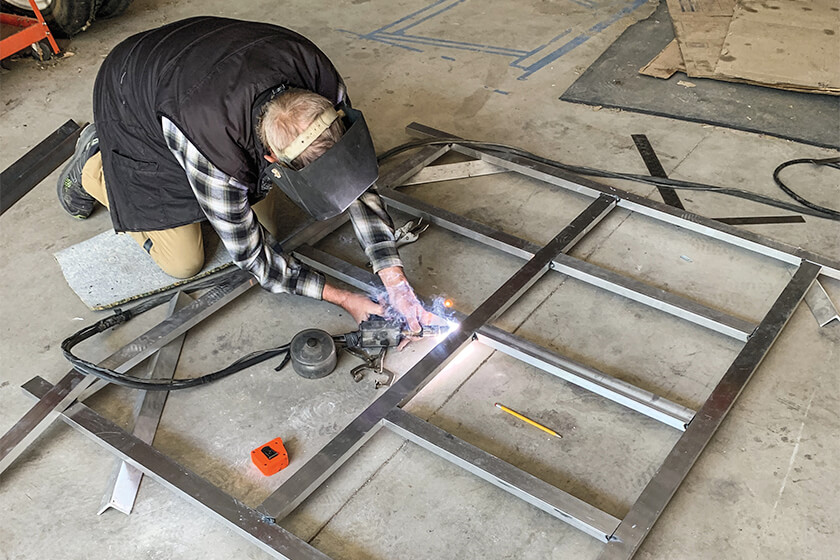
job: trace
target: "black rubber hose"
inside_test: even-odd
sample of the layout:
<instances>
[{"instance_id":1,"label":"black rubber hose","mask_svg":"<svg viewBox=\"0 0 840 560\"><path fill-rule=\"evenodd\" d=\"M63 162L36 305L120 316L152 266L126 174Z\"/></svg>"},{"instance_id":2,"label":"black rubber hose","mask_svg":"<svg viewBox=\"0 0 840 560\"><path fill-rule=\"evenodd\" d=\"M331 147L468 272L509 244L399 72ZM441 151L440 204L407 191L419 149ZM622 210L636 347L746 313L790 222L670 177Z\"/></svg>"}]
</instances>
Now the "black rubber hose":
<instances>
[{"instance_id":1,"label":"black rubber hose","mask_svg":"<svg viewBox=\"0 0 840 560\"><path fill-rule=\"evenodd\" d=\"M152 391L168 391L191 388L216 381L289 351L289 344L285 344L279 347L253 353L238 360L223 369L195 378L176 380L145 380L104 368L76 356L72 352L72 348L83 341L110 328L124 323L138 314L135 308L126 312L119 311L113 315L80 330L63 341L61 347L65 357L77 371L103 379L111 383L131 388Z\"/></svg>"},{"instance_id":2,"label":"black rubber hose","mask_svg":"<svg viewBox=\"0 0 840 560\"><path fill-rule=\"evenodd\" d=\"M840 215L836 211L809 203L804 205L802 197L794 197L802 206L740 189L724 187L674 179L627 173L617 172L567 164L537 155L516 147L502 144L452 138L413 141L391 148L377 157L380 162L408 150L431 145L442 145L455 143L466 146L473 146L490 151L514 155L580 175L607 178L629 180L659 186L663 186L678 189L710 192L737 197L799 213L832 220L840 220ZM792 160L796 162L808 162L813 163L826 161L825 165L836 167L831 161L839 158L831 158L827 160ZM785 190L789 195L794 191ZM786 162L789 166L792 162Z\"/></svg>"},{"instance_id":3,"label":"black rubber hose","mask_svg":"<svg viewBox=\"0 0 840 560\"><path fill-rule=\"evenodd\" d=\"M779 176L781 171L786 168L793 165L807 163L813 164L819 166L828 166L836 169L840 169L840 157L833 157L831 158L818 159L808 158L796 159L784 162L777 167L773 173L773 178L776 183L785 193L798 202L806 207L826 213L835 217L835 219L840 219L840 212L829 208L817 205L805 199L796 193L782 182Z\"/></svg>"},{"instance_id":4,"label":"black rubber hose","mask_svg":"<svg viewBox=\"0 0 840 560\"><path fill-rule=\"evenodd\" d=\"M117 310L114 314L76 332L61 343L61 348L65 357L78 372L88 375L92 375L111 383L130 388L151 391L168 391L192 388L214 382L282 354L287 355L278 371L287 363L290 343L274 348L254 352L237 360L223 369L194 378L175 380L153 380L141 379L130 375L96 365L73 354L72 348L95 335L122 324L134 317L171 299L171 294L151 299L125 311ZM344 335L336 335L331 338L338 344L347 344L347 337L356 333L349 333Z\"/></svg>"}]
</instances>

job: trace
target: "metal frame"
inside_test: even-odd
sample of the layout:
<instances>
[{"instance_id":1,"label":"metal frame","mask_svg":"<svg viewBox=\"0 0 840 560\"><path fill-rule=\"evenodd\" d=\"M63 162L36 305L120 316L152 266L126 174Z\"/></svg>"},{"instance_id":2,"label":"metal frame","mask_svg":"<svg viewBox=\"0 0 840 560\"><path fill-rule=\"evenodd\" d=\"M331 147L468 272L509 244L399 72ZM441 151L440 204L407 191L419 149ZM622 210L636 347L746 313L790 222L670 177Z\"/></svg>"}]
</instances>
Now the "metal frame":
<instances>
[{"instance_id":1,"label":"metal frame","mask_svg":"<svg viewBox=\"0 0 840 560\"><path fill-rule=\"evenodd\" d=\"M572 175L548 165L523 158L481 151L453 140L451 144L423 148L384 175L379 183L380 193L390 206L425 218L445 228L527 260L523 267L468 316L459 316L461 324L368 407L259 506L251 509L173 461L139 438L125 432L75 400L92 382L73 371L53 387L36 377L24 387L40 401L0 442L0 473L42 430L46 420L59 413L64 421L91 436L122 459L199 506L276 557L294 559L322 559L326 556L278 526L276 521L291 512L381 428L387 428L606 543L601 556L602 560L632 557L792 315L820 274L840 279L840 266L834 261L723 224ZM401 408L461 350L471 343L485 344L684 432L623 520L618 519L406 412ZM602 288L746 343L699 412L693 411L555 353L488 324L550 269ZM617 206L799 267L758 326L563 254ZM513 172L518 172L591 197L594 201L544 248L421 202L394 189L450 149ZM105 361L113 367L124 360L123 371L173 339L253 283L239 274L225 287L215 289L159 325ZM374 290L375 276L310 246L346 222L346 216L306 226L283 244L308 264L364 290ZM412 124L409 133L453 139L442 132ZM458 177L457 167L445 170L445 178ZM476 166L462 166L461 173L469 177Z\"/></svg>"}]
</instances>

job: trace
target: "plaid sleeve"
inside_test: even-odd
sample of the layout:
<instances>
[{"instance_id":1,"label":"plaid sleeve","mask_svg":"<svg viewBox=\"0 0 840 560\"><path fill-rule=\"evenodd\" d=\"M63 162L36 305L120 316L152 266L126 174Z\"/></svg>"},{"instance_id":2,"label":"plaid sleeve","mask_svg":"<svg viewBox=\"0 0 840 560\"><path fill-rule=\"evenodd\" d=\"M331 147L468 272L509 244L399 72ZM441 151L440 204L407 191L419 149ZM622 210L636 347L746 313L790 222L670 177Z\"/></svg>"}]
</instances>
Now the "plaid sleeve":
<instances>
[{"instance_id":1,"label":"plaid sleeve","mask_svg":"<svg viewBox=\"0 0 840 560\"><path fill-rule=\"evenodd\" d=\"M381 197L374 190L368 190L349 206L349 212L351 221L357 237L371 263L374 273L384 268L395 266L403 267L403 263L398 253L395 242L395 235L393 223L386 211Z\"/></svg>"},{"instance_id":2,"label":"plaid sleeve","mask_svg":"<svg viewBox=\"0 0 840 560\"><path fill-rule=\"evenodd\" d=\"M199 205L218 234L236 265L254 275L264 288L275 293L290 293L321 299L325 280L322 274L313 271L289 255L284 254L271 236L259 223L248 201L248 186L225 174L206 159L172 122L164 117L161 123L167 145L185 171Z\"/></svg>"}]
</instances>

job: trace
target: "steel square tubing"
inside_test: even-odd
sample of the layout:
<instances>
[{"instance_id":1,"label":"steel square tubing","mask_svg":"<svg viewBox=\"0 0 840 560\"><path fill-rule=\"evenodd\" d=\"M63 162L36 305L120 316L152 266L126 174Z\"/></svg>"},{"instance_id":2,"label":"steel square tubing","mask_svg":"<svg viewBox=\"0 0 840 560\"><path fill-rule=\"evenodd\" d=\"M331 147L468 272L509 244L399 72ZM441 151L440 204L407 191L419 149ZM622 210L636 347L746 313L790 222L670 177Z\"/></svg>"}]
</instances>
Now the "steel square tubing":
<instances>
[{"instance_id":1,"label":"steel square tubing","mask_svg":"<svg viewBox=\"0 0 840 560\"><path fill-rule=\"evenodd\" d=\"M720 425L738 397L764 358L819 274L821 266L804 260L799 268L721 379L703 406L689 425L623 520L600 556L599 560L628 559L632 557Z\"/></svg>"},{"instance_id":2,"label":"steel square tubing","mask_svg":"<svg viewBox=\"0 0 840 560\"><path fill-rule=\"evenodd\" d=\"M486 300L462 323L457 331L451 333L398 380L259 506L269 517L282 518L296 508L313 491L342 465L378 428L382 419L393 409L406 403L423 387L465 346L470 342L475 331L501 313L547 271L557 253L567 250L601 220L615 205L615 200L605 196L596 200Z\"/></svg>"},{"instance_id":3,"label":"steel square tubing","mask_svg":"<svg viewBox=\"0 0 840 560\"><path fill-rule=\"evenodd\" d=\"M746 341L755 326L754 324L671 293L564 254L559 254L553 263L553 269L566 275L670 314L741 341ZM409 214L421 217L444 228L517 257L528 259L539 249L537 245L448 211L441 209L394 189L384 189L379 193L389 206Z\"/></svg>"},{"instance_id":4,"label":"steel square tubing","mask_svg":"<svg viewBox=\"0 0 840 560\"><path fill-rule=\"evenodd\" d=\"M125 373L176 338L251 287L256 281L244 271L233 272L225 284L215 287L194 302L172 315L107 358L99 365ZM65 409L98 378L87 376L73 369L69 372L0 439L0 474L47 428L55 417L55 413Z\"/></svg>"},{"instance_id":5,"label":"steel square tubing","mask_svg":"<svg viewBox=\"0 0 840 560\"><path fill-rule=\"evenodd\" d=\"M694 415L694 411L589 367L570 360L529 341L491 325L483 325L476 333L477 341L593 392L682 431ZM305 245L294 252L297 258L311 267L330 275L373 295L377 293L378 280L375 275L315 248ZM466 316L455 311L455 317L462 322Z\"/></svg>"},{"instance_id":6,"label":"steel square tubing","mask_svg":"<svg viewBox=\"0 0 840 560\"><path fill-rule=\"evenodd\" d=\"M130 434L81 403L76 402L59 415L62 420L83 433L127 463L206 512L212 514L227 527L261 548L275 558L294 560L329 560L328 556L279 526L265 521L261 514L232 497L211 483L138 438ZM54 387L40 377L35 377L23 386L24 390L35 397L43 400Z\"/></svg>"},{"instance_id":7,"label":"steel square tubing","mask_svg":"<svg viewBox=\"0 0 840 560\"><path fill-rule=\"evenodd\" d=\"M621 198L618 206L691 231L797 266L802 259L822 265L821 273L840 280L840 262L734 227L723 224L717 221L618 189L534 160L514 155L496 155L469 146L457 144L453 139L452 150L520 173L554 185L592 197L605 194ZM416 123L411 123L406 129L413 137L451 139L458 138L442 131Z\"/></svg>"},{"instance_id":8,"label":"steel square tubing","mask_svg":"<svg viewBox=\"0 0 840 560\"><path fill-rule=\"evenodd\" d=\"M532 475L496 457L397 407L389 413L383 421L384 426L412 442L461 467L471 473L518 497L524 501L606 543L621 521L614 517Z\"/></svg>"},{"instance_id":9,"label":"steel square tubing","mask_svg":"<svg viewBox=\"0 0 840 560\"><path fill-rule=\"evenodd\" d=\"M695 411L654 394L568 359L500 329L488 328L476 332L477 341L481 343L581 387L679 430L682 432L695 415Z\"/></svg>"}]
</instances>

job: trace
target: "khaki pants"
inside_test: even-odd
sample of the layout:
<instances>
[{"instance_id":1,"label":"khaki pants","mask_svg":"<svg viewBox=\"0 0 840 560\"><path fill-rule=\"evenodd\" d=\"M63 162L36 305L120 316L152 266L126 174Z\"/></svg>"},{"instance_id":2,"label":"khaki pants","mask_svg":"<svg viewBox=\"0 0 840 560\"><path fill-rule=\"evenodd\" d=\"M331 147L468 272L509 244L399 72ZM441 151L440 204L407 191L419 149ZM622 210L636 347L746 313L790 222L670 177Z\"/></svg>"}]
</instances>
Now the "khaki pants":
<instances>
[{"instance_id":1,"label":"khaki pants","mask_svg":"<svg viewBox=\"0 0 840 560\"><path fill-rule=\"evenodd\" d=\"M202 232L200 222L166 230L143 232L126 232L147 251L157 265L166 273L176 278L188 278L200 272L204 265L204 252ZM106 207L109 205L102 167L101 153L97 153L85 163L82 173L82 185L85 191ZM267 197L252 207L259 221L274 237L277 229L276 190L272 188Z\"/></svg>"}]
</instances>

